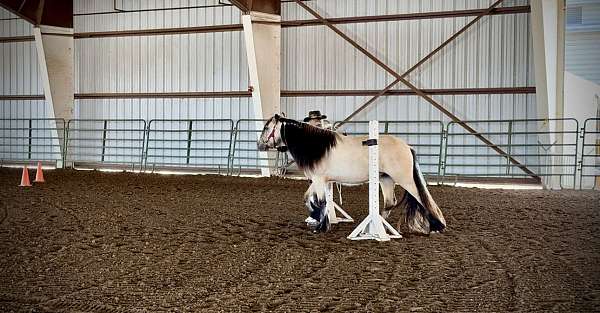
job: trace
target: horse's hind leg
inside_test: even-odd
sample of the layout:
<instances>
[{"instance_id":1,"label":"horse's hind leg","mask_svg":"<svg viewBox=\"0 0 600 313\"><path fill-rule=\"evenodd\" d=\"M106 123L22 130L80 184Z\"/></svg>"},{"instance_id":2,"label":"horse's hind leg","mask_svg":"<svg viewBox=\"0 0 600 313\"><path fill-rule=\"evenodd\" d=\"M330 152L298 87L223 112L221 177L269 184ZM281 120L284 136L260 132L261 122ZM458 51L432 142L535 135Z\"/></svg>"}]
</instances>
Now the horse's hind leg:
<instances>
[{"instance_id":1,"label":"horse's hind leg","mask_svg":"<svg viewBox=\"0 0 600 313\"><path fill-rule=\"evenodd\" d=\"M396 228L399 232L402 228L402 221L406 221L406 206L409 205L407 197L408 197L408 193L404 188L400 187L399 188L399 200L394 207L399 208L401 216L397 224Z\"/></svg>"},{"instance_id":2,"label":"horse's hind leg","mask_svg":"<svg viewBox=\"0 0 600 313\"><path fill-rule=\"evenodd\" d=\"M382 217L386 219L388 218L392 210L396 205L396 199L394 191L395 183L393 179L387 174L383 173L380 178L380 186L382 191L383 197L383 206Z\"/></svg>"}]
</instances>

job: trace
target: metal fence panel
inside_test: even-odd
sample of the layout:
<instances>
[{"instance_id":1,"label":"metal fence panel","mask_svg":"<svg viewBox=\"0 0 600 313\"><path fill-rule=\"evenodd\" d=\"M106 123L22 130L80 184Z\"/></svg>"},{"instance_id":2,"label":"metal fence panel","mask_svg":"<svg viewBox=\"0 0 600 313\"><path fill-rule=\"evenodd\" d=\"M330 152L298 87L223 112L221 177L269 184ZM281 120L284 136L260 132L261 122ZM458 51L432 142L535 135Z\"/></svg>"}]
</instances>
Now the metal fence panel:
<instances>
[{"instance_id":1,"label":"metal fence panel","mask_svg":"<svg viewBox=\"0 0 600 313\"><path fill-rule=\"evenodd\" d=\"M507 154L501 155L481 141L473 134L467 131L456 122L448 122L445 149L445 160L443 164L444 175L449 176L523 178L531 176L524 172L516 165L511 163L508 157L512 157L540 177L551 176L559 176L562 183L574 186L576 174L578 135L578 123L576 119L530 119L526 120L495 120L463 121L467 124L478 130L478 133L488 139ZM556 131L547 131L549 124L554 124ZM557 135L563 137L562 142L556 139Z\"/></svg>"},{"instance_id":2,"label":"metal fence panel","mask_svg":"<svg viewBox=\"0 0 600 313\"><path fill-rule=\"evenodd\" d=\"M409 145L415 149L420 167L425 175L434 176L439 176L442 151L443 133L444 127L442 122L438 120L428 120L424 121L379 121L380 130L380 134L392 135L400 138L406 141ZM368 131L369 121L351 121L342 125L338 131L351 135L368 135ZM336 122L336 126L341 122Z\"/></svg>"},{"instance_id":3,"label":"metal fence panel","mask_svg":"<svg viewBox=\"0 0 600 313\"><path fill-rule=\"evenodd\" d=\"M33 161L50 162L54 162L58 168L63 159L62 146L65 135L65 119L37 118L31 119L0 119L0 164L11 163L20 163Z\"/></svg>"},{"instance_id":4,"label":"metal fence panel","mask_svg":"<svg viewBox=\"0 0 600 313\"><path fill-rule=\"evenodd\" d=\"M68 122L67 132L66 155L65 162L72 163L74 167L78 164L94 165L98 164L105 165L124 165L141 166L143 159L144 143L146 126L146 122L141 119L73 119Z\"/></svg>"},{"instance_id":5,"label":"metal fence panel","mask_svg":"<svg viewBox=\"0 0 600 313\"><path fill-rule=\"evenodd\" d=\"M267 168L278 174L282 174L282 166L287 160L286 154L274 151L264 152L258 151L257 146L257 141L261 134L266 120L258 119L241 119L236 122L234 141L231 158L232 172L237 172L239 174L245 171L252 172Z\"/></svg>"},{"instance_id":6,"label":"metal fence panel","mask_svg":"<svg viewBox=\"0 0 600 313\"><path fill-rule=\"evenodd\" d=\"M148 167L178 168L185 169L192 168L209 171L228 172L234 121L229 119L192 119L186 120L164 119L154 119L149 122L145 162L146 170Z\"/></svg>"},{"instance_id":7,"label":"metal fence panel","mask_svg":"<svg viewBox=\"0 0 600 313\"><path fill-rule=\"evenodd\" d=\"M597 188L600 177L600 118L590 118L585 120L581 135L582 141L580 168L581 172L580 181L580 189L589 188L593 189Z\"/></svg>"}]
</instances>

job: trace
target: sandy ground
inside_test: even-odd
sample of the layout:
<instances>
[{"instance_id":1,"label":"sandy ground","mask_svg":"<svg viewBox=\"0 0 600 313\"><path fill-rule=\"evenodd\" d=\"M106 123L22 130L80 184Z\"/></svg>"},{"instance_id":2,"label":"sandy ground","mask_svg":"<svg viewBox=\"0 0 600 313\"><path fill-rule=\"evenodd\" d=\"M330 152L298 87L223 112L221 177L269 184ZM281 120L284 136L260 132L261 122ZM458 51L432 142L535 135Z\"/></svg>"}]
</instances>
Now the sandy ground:
<instances>
[{"instance_id":1,"label":"sandy ground","mask_svg":"<svg viewBox=\"0 0 600 313\"><path fill-rule=\"evenodd\" d=\"M471 312L542 311L571 312L599 311L600 305L600 192L524 190L517 191L443 187L431 187L432 194L443 210L449 225L447 232L429 237L406 234L404 239L383 243L350 241L345 238L357 224L335 225L328 234L313 235L302 222L307 215L301 198L308 184L304 181L210 176L172 176L141 174L62 171L46 171L47 183L25 189L17 187L21 172L0 168L0 312L144 312L182 311L225 312L273 311L278 312ZM359 222L367 213L367 186L344 189L344 206ZM395 225L401 214L393 211L391 219Z\"/></svg>"}]
</instances>

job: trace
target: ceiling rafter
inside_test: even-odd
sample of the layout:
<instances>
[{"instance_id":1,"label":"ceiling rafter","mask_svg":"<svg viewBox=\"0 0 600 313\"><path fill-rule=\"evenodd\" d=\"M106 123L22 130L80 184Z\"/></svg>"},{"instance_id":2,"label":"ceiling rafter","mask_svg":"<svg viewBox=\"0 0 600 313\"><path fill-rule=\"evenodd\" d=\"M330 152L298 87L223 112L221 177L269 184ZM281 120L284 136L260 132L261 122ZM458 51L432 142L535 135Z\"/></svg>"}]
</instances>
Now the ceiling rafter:
<instances>
[{"instance_id":1,"label":"ceiling rafter","mask_svg":"<svg viewBox=\"0 0 600 313\"><path fill-rule=\"evenodd\" d=\"M73 0L67 0L53 1L46 3L46 0L0 0L0 6L35 26L43 25L67 28L73 28Z\"/></svg>"}]
</instances>

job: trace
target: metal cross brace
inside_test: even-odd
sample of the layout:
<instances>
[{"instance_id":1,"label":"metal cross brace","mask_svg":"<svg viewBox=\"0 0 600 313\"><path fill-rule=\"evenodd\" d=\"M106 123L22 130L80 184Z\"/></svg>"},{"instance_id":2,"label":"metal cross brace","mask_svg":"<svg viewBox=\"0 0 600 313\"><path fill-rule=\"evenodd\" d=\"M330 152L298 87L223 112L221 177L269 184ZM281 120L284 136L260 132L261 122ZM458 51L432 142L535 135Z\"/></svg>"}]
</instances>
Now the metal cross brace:
<instances>
[{"instance_id":1,"label":"metal cross brace","mask_svg":"<svg viewBox=\"0 0 600 313\"><path fill-rule=\"evenodd\" d=\"M351 119L380 97L382 96L398 83L401 82L411 89L419 96L431 104L451 119L457 123L484 143L499 154L505 157L512 163L531 176L539 180L541 178L517 160L510 156L499 147L463 121L457 116L451 112L424 92L404 78L425 62L486 15L488 15L504 0L498 0L475 18L423 58L403 74L398 73L348 36L326 19L318 13L299 0L295 0L295 2L324 24L378 65L394 76L396 79L337 125L339 127Z\"/></svg>"}]
</instances>

